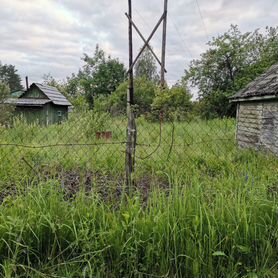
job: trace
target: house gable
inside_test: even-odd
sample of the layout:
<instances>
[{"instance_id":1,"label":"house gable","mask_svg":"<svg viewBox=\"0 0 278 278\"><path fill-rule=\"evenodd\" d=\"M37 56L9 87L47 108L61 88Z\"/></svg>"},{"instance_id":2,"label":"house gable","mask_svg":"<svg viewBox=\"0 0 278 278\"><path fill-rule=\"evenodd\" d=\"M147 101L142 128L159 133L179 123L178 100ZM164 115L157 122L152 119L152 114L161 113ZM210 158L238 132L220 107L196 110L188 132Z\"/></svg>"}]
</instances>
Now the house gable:
<instances>
[{"instance_id":1,"label":"house gable","mask_svg":"<svg viewBox=\"0 0 278 278\"><path fill-rule=\"evenodd\" d=\"M20 95L20 98L24 98L41 99L50 99L36 86L32 85L21 97Z\"/></svg>"}]
</instances>

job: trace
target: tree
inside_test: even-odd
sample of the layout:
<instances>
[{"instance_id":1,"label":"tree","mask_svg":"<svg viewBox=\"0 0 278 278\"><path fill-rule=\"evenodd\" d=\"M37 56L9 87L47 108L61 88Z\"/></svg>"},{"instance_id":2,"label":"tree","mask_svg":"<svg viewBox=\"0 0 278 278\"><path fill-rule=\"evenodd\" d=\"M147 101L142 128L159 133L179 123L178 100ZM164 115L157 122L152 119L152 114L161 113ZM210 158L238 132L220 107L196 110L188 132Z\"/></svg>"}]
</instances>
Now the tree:
<instances>
[{"instance_id":1,"label":"tree","mask_svg":"<svg viewBox=\"0 0 278 278\"><path fill-rule=\"evenodd\" d=\"M0 82L0 126L2 125L6 125L9 121L11 117L11 114L13 110L13 106L11 105L6 104L5 101L9 96L10 94L10 90L7 84Z\"/></svg>"},{"instance_id":2,"label":"tree","mask_svg":"<svg viewBox=\"0 0 278 278\"><path fill-rule=\"evenodd\" d=\"M278 61L278 27L266 27L266 34L265 39L262 56L262 62L265 63L266 66L268 66Z\"/></svg>"},{"instance_id":3,"label":"tree","mask_svg":"<svg viewBox=\"0 0 278 278\"><path fill-rule=\"evenodd\" d=\"M134 89L135 89L134 93L136 114L137 116L151 112L153 100L154 99L157 87L153 82L144 78L137 78L134 82ZM127 100L127 96L128 82L126 81L121 84L118 87L109 97L101 97L96 99L96 105L99 109L112 114L113 115L122 115L126 113L127 106L126 102Z\"/></svg>"},{"instance_id":4,"label":"tree","mask_svg":"<svg viewBox=\"0 0 278 278\"><path fill-rule=\"evenodd\" d=\"M149 49L150 48L145 48L142 54L135 65L135 77L138 78L145 78L156 83L158 83L159 79L159 75L157 71L156 61L153 55Z\"/></svg>"},{"instance_id":5,"label":"tree","mask_svg":"<svg viewBox=\"0 0 278 278\"><path fill-rule=\"evenodd\" d=\"M65 84L65 88L67 95L74 99L79 97L84 96L84 92L82 87L80 84L80 79L77 75L73 73L72 75L66 78Z\"/></svg>"},{"instance_id":6,"label":"tree","mask_svg":"<svg viewBox=\"0 0 278 278\"><path fill-rule=\"evenodd\" d=\"M43 84L54 87L60 92L64 95L69 98L71 96L68 93L68 88L67 90L68 84L67 82L55 79L50 73L43 75Z\"/></svg>"},{"instance_id":7,"label":"tree","mask_svg":"<svg viewBox=\"0 0 278 278\"><path fill-rule=\"evenodd\" d=\"M58 88L59 87L63 85L61 82L56 80L51 74L52 73L48 73L48 74L43 75L43 84L54 87Z\"/></svg>"},{"instance_id":8,"label":"tree","mask_svg":"<svg viewBox=\"0 0 278 278\"><path fill-rule=\"evenodd\" d=\"M208 44L210 48L206 52L202 54L200 59L192 61L189 69L186 73L183 81L189 83L193 86L198 88L199 98L202 103L201 108L204 109L202 114L206 117L213 117L217 116L222 117L227 116L231 116L235 110L233 105L229 103L229 97L247 85L251 81L266 70L271 65L278 61L277 52L277 28L268 28L265 35L261 33L257 30L253 32L241 33L238 27L232 25L230 29L222 35L212 39Z\"/></svg>"},{"instance_id":9,"label":"tree","mask_svg":"<svg viewBox=\"0 0 278 278\"><path fill-rule=\"evenodd\" d=\"M23 86L21 84L21 78L19 74L17 72L17 68L16 70L15 66L6 64L2 65L0 61L0 81L7 84L12 92L18 90L22 90L23 88Z\"/></svg>"},{"instance_id":10,"label":"tree","mask_svg":"<svg viewBox=\"0 0 278 278\"><path fill-rule=\"evenodd\" d=\"M107 56L103 50L97 45L93 56L92 57L85 53L82 59L84 63L83 67L75 75L74 73L63 81L58 81L49 74L44 76L44 83L57 88L68 97L75 107L82 108L80 105L84 105L84 99L86 100L87 104L85 109L89 108L93 110L95 98L102 96L108 96L114 92L119 85L125 80L125 76L126 70L123 64L117 59L111 58L111 56Z\"/></svg>"},{"instance_id":11,"label":"tree","mask_svg":"<svg viewBox=\"0 0 278 278\"><path fill-rule=\"evenodd\" d=\"M170 89L168 88L160 90L162 89L156 90L156 95L153 101L152 108L154 114L162 113L165 119L169 118L177 120L184 120L188 119L191 113L193 105L191 101L192 96L187 88L181 84L177 84Z\"/></svg>"},{"instance_id":12,"label":"tree","mask_svg":"<svg viewBox=\"0 0 278 278\"><path fill-rule=\"evenodd\" d=\"M125 79L125 73L126 71L124 65L120 63L118 59L114 59L110 56L106 57L105 52L99 48L97 44L93 58L86 54L84 54L83 60L85 64L78 74L80 81L80 85L84 90L86 98L91 109L94 107L94 98L101 95L109 95L116 90L116 89Z\"/></svg>"}]
</instances>

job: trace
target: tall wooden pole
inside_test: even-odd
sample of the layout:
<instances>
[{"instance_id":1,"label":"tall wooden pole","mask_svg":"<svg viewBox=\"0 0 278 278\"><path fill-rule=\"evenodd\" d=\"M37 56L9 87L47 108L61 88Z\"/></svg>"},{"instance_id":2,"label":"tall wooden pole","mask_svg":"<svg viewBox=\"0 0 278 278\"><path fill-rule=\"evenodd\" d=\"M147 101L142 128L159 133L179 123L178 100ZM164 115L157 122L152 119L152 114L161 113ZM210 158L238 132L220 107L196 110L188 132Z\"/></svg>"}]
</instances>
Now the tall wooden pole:
<instances>
[{"instance_id":1,"label":"tall wooden pole","mask_svg":"<svg viewBox=\"0 0 278 278\"><path fill-rule=\"evenodd\" d=\"M129 83L127 95L127 109L128 123L127 132L126 155L126 181L129 191L130 191L132 184L132 177L135 167L135 162L136 140L137 135L136 126L134 112L134 87L133 66L132 68L133 62L133 46L132 21L132 0L128 0L128 15L130 18L128 31L129 43L129 65L130 69L128 74L129 78Z\"/></svg>"},{"instance_id":2,"label":"tall wooden pole","mask_svg":"<svg viewBox=\"0 0 278 278\"><path fill-rule=\"evenodd\" d=\"M167 27L167 23L168 5L168 0L164 0L164 16L163 27L162 44L162 50L161 67L161 87L164 88L165 86L165 73L166 49L166 39Z\"/></svg>"},{"instance_id":3,"label":"tall wooden pole","mask_svg":"<svg viewBox=\"0 0 278 278\"><path fill-rule=\"evenodd\" d=\"M133 70L132 66L133 62L133 36L132 23L133 22L129 21L128 34L129 32L128 38L129 36L129 68L130 66L129 75L129 94L128 92L129 97L128 102L131 104L129 105L134 105L134 85ZM132 0L128 0L128 14L130 19L132 19Z\"/></svg>"},{"instance_id":4,"label":"tall wooden pole","mask_svg":"<svg viewBox=\"0 0 278 278\"><path fill-rule=\"evenodd\" d=\"M137 140L137 131L135 118L135 114L134 107L135 109L134 92L134 83L133 68L136 62L139 58L143 51L146 47L150 47L149 44L150 41L160 25L163 21L162 53L161 66L161 87L164 88L165 86L165 67L166 45L167 12L168 6L168 0L164 0L164 12L147 40L146 41L134 23L132 17L132 0L128 0L128 14L126 14L129 20L128 32L129 42L129 64L128 79L129 77L127 96L127 108L128 124L127 131L126 154L126 161L125 165L126 171L126 182L130 193L133 182L133 176L135 169L135 159ZM133 58L133 26L145 43L143 47L138 55L134 61ZM152 50L152 52L157 59L159 63L159 60Z\"/></svg>"}]
</instances>

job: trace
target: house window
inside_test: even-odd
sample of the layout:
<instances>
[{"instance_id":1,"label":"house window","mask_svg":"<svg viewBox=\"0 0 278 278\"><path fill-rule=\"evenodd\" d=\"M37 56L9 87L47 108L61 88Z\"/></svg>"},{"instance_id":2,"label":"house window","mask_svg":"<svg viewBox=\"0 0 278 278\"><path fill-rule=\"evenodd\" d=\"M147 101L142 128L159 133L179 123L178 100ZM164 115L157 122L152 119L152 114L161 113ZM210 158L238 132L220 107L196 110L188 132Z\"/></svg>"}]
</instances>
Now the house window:
<instances>
[{"instance_id":1,"label":"house window","mask_svg":"<svg viewBox=\"0 0 278 278\"><path fill-rule=\"evenodd\" d=\"M61 124L62 120L62 111L57 111L58 119L58 124Z\"/></svg>"}]
</instances>

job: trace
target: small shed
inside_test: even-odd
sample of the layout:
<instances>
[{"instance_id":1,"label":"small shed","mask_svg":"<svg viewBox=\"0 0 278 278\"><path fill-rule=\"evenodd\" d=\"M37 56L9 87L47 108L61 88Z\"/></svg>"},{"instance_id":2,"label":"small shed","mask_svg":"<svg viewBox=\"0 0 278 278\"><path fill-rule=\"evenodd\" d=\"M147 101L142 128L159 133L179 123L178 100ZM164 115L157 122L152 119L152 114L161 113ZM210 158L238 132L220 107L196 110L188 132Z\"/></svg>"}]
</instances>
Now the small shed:
<instances>
[{"instance_id":1,"label":"small shed","mask_svg":"<svg viewBox=\"0 0 278 278\"><path fill-rule=\"evenodd\" d=\"M33 83L26 91L17 98L11 98L6 101L6 103L15 105L15 116L20 116L24 118L29 123L38 123L41 125L48 125L60 123L68 118L68 113L69 109L72 105L63 94L58 91L55 87L44 85L37 83Z\"/></svg>"},{"instance_id":2,"label":"small shed","mask_svg":"<svg viewBox=\"0 0 278 278\"><path fill-rule=\"evenodd\" d=\"M265 150L278 155L278 64L276 64L259 77L249 84L248 86L231 97L230 101L237 103L237 125L236 138L239 146L243 148L252 148L258 150Z\"/></svg>"}]
</instances>

